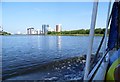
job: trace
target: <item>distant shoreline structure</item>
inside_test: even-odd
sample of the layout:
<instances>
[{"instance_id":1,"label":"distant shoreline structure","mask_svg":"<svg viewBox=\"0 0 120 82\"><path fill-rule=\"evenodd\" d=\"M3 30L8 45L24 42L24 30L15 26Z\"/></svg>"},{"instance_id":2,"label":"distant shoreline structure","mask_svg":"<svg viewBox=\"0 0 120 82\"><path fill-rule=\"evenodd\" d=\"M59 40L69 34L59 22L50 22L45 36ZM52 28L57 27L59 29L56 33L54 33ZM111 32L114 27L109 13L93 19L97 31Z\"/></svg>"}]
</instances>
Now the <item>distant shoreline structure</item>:
<instances>
[{"instance_id":1,"label":"distant shoreline structure","mask_svg":"<svg viewBox=\"0 0 120 82\"><path fill-rule=\"evenodd\" d=\"M46 35L50 36L88 36L89 34L89 30L91 29L79 29L81 30L77 30L63 31L59 32L51 31L53 32L49 31L48 32ZM98 28L96 29L95 30L95 36L103 36L103 34L105 30L104 28ZM7 31L6 34L0 34L1 35L28 35L32 36L33 35L37 35L40 36L38 34L13 34L9 33L7 34ZM41 37L42 36L46 34L40 34ZM109 30L108 28L108 32L109 34Z\"/></svg>"},{"instance_id":2,"label":"distant shoreline structure","mask_svg":"<svg viewBox=\"0 0 120 82\"><path fill-rule=\"evenodd\" d=\"M62 30L62 24L57 24L55 28L53 29L51 28L49 24L42 24L41 29L36 29L33 27L28 27L27 29L27 33L25 34L32 35L47 35L49 31L50 32L61 32ZM18 34L20 34L19 32Z\"/></svg>"}]
</instances>

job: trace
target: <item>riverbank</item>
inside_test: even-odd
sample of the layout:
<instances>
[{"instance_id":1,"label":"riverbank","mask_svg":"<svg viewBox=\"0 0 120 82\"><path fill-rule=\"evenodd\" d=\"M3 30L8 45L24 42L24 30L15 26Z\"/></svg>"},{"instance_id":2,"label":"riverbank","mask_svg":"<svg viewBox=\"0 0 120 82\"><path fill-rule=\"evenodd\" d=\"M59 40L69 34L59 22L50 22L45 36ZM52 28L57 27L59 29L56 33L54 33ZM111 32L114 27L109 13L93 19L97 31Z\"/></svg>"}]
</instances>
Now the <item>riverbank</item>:
<instances>
[{"instance_id":1,"label":"riverbank","mask_svg":"<svg viewBox=\"0 0 120 82\"><path fill-rule=\"evenodd\" d=\"M54 36L89 36L89 34L49 34L47 35ZM95 36L103 36L103 34L95 34Z\"/></svg>"},{"instance_id":2,"label":"riverbank","mask_svg":"<svg viewBox=\"0 0 120 82\"><path fill-rule=\"evenodd\" d=\"M13 36L89 36L89 34L54 34L42 35L33 35L21 34L0 34L0 36L10 36L8 35ZM95 36L103 36L103 34L95 34Z\"/></svg>"}]
</instances>

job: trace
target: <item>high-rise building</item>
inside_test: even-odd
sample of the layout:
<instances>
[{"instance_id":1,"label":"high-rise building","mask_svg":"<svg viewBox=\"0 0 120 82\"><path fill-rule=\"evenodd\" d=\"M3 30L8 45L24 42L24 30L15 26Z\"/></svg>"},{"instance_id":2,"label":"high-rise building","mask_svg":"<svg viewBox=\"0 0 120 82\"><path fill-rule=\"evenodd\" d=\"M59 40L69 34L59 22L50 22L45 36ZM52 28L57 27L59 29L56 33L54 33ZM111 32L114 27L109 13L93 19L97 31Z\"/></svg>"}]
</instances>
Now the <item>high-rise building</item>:
<instances>
[{"instance_id":1,"label":"high-rise building","mask_svg":"<svg viewBox=\"0 0 120 82\"><path fill-rule=\"evenodd\" d=\"M61 32L62 29L61 24L57 24L59 25L56 25L56 32Z\"/></svg>"},{"instance_id":2,"label":"high-rise building","mask_svg":"<svg viewBox=\"0 0 120 82\"><path fill-rule=\"evenodd\" d=\"M42 34L47 35L48 31L49 25L44 24L43 26L42 24Z\"/></svg>"},{"instance_id":3,"label":"high-rise building","mask_svg":"<svg viewBox=\"0 0 120 82\"><path fill-rule=\"evenodd\" d=\"M27 34L35 34L35 32L34 28L27 28Z\"/></svg>"}]
</instances>

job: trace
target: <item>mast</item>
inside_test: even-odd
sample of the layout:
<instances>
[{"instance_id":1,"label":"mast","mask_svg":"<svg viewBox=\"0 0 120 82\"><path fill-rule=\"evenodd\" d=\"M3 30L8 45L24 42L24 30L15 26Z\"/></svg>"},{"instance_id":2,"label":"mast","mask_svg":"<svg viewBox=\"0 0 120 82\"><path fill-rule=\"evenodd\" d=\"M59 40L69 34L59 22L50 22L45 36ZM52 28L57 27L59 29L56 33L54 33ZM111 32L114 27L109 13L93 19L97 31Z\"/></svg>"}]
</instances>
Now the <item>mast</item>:
<instances>
[{"instance_id":1,"label":"mast","mask_svg":"<svg viewBox=\"0 0 120 82\"><path fill-rule=\"evenodd\" d=\"M94 0L93 8L92 15L91 24L89 38L89 42L87 56L85 68L85 71L84 80L89 80L88 76L90 69L90 63L92 51L93 42L94 36L94 32L96 21L97 16L98 2L100 0Z\"/></svg>"},{"instance_id":2,"label":"mast","mask_svg":"<svg viewBox=\"0 0 120 82\"><path fill-rule=\"evenodd\" d=\"M106 51L107 41L107 35L109 23L110 12L111 4L111 0L109 0L109 3L107 16L106 24L105 35L105 39L104 37L105 41L104 39L103 49L103 53L104 55Z\"/></svg>"}]
</instances>

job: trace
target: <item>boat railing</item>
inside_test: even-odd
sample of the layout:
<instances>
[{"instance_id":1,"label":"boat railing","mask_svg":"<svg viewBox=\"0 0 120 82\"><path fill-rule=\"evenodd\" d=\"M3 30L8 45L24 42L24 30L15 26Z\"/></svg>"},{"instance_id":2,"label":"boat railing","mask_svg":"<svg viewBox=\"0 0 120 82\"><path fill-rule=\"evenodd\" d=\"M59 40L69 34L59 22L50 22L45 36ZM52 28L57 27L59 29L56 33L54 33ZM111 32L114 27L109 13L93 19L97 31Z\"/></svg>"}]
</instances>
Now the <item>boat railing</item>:
<instances>
[{"instance_id":1,"label":"boat railing","mask_svg":"<svg viewBox=\"0 0 120 82\"><path fill-rule=\"evenodd\" d=\"M99 61L95 66L93 69L93 70L90 71L90 63L92 51L93 40L94 38L94 33L96 21L97 12L98 8L98 1L100 0L95 0L93 6L92 17L91 21L91 25L89 37L89 44L88 49L86 62L85 69L84 80L92 80L99 68L102 63L102 62L105 58L107 56L108 58L108 50L106 51L107 37L108 28L111 16L110 13L111 4L111 0L109 0L109 3L107 16L106 27L104 35L101 41L97 51L95 55L95 57L93 63L94 63L98 55L102 45L103 45L103 41L104 42L104 46L103 55L101 59ZM107 60L106 60L107 62L109 61Z\"/></svg>"}]
</instances>

